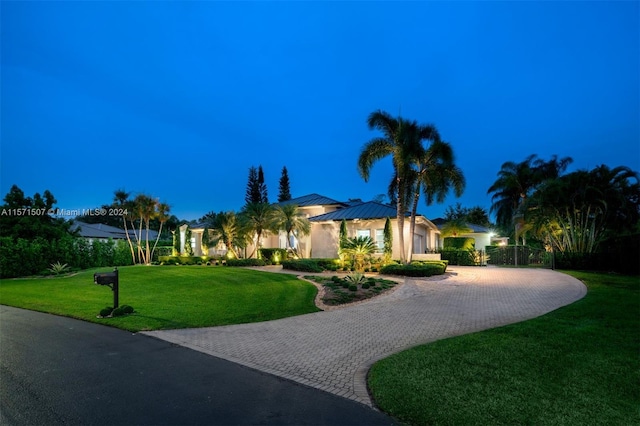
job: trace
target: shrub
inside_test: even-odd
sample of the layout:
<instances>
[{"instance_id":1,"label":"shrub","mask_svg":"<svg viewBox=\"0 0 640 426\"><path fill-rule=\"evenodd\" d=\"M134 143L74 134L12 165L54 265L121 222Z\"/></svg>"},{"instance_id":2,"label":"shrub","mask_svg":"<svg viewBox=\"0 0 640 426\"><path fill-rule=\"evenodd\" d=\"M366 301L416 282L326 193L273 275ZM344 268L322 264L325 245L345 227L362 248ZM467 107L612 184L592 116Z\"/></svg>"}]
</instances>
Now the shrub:
<instances>
[{"instance_id":1,"label":"shrub","mask_svg":"<svg viewBox=\"0 0 640 426\"><path fill-rule=\"evenodd\" d=\"M439 275L444 273L445 267L444 265L432 263L428 263L424 264L419 264L399 265L393 264L382 267L381 272L382 274L395 275L419 277L426 277L434 275Z\"/></svg>"},{"instance_id":2,"label":"shrub","mask_svg":"<svg viewBox=\"0 0 640 426\"><path fill-rule=\"evenodd\" d=\"M323 268L319 266L315 259L300 259L296 260L290 260L282 261L283 268L286 269L305 272L323 272Z\"/></svg>"},{"instance_id":3,"label":"shrub","mask_svg":"<svg viewBox=\"0 0 640 426\"><path fill-rule=\"evenodd\" d=\"M259 250L261 258L266 261L270 262L274 264L279 264L283 261L287 259L287 250L280 248L263 248Z\"/></svg>"},{"instance_id":4,"label":"shrub","mask_svg":"<svg viewBox=\"0 0 640 426\"><path fill-rule=\"evenodd\" d=\"M368 282L366 282L362 284L362 288L365 289L366 289L370 288L370 283Z\"/></svg>"},{"instance_id":5,"label":"shrub","mask_svg":"<svg viewBox=\"0 0 640 426\"><path fill-rule=\"evenodd\" d=\"M123 316L125 313L122 307L117 307L119 308L114 309L111 314L114 318L115 317Z\"/></svg>"},{"instance_id":6,"label":"shrub","mask_svg":"<svg viewBox=\"0 0 640 426\"><path fill-rule=\"evenodd\" d=\"M467 266L471 266L475 265L475 255L476 253L474 249L445 249L447 250L442 250L441 255L442 259L453 265Z\"/></svg>"},{"instance_id":7,"label":"shrub","mask_svg":"<svg viewBox=\"0 0 640 426\"><path fill-rule=\"evenodd\" d=\"M111 307L106 307L100 311L100 315L101 317L105 317L109 316L113 312L113 308Z\"/></svg>"},{"instance_id":8,"label":"shrub","mask_svg":"<svg viewBox=\"0 0 640 426\"><path fill-rule=\"evenodd\" d=\"M348 283L356 285L361 284L365 282L366 278L363 274L359 273L352 273L345 278Z\"/></svg>"},{"instance_id":9,"label":"shrub","mask_svg":"<svg viewBox=\"0 0 640 426\"><path fill-rule=\"evenodd\" d=\"M265 261L261 259L250 258L248 259L229 259L226 263L227 266L243 267L250 266L265 266Z\"/></svg>"},{"instance_id":10,"label":"shrub","mask_svg":"<svg viewBox=\"0 0 640 426\"><path fill-rule=\"evenodd\" d=\"M51 264L51 266L49 269L52 273L58 275L67 271L69 268L67 264L61 264L58 260L58 262Z\"/></svg>"},{"instance_id":11,"label":"shrub","mask_svg":"<svg viewBox=\"0 0 640 426\"><path fill-rule=\"evenodd\" d=\"M128 305L122 305L121 307L122 311L126 314L130 314L134 312L134 308Z\"/></svg>"},{"instance_id":12,"label":"shrub","mask_svg":"<svg viewBox=\"0 0 640 426\"><path fill-rule=\"evenodd\" d=\"M350 286L348 287L350 291L355 291L353 292L357 291L358 287L357 289L357 285L353 284L352 285L348 285Z\"/></svg>"}]
</instances>

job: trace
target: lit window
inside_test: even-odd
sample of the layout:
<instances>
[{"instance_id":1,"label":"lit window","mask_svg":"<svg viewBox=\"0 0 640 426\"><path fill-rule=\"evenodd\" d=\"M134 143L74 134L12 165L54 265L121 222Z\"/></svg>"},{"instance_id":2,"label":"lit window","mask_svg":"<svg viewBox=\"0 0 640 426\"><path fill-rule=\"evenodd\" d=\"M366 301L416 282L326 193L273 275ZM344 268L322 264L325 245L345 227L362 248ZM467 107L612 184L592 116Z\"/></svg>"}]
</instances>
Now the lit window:
<instances>
[{"instance_id":1,"label":"lit window","mask_svg":"<svg viewBox=\"0 0 640 426\"><path fill-rule=\"evenodd\" d=\"M384 250L384 229L376 229L375 232L375 236L376 252L381 254Z\"/></svg>"}]
</instances>

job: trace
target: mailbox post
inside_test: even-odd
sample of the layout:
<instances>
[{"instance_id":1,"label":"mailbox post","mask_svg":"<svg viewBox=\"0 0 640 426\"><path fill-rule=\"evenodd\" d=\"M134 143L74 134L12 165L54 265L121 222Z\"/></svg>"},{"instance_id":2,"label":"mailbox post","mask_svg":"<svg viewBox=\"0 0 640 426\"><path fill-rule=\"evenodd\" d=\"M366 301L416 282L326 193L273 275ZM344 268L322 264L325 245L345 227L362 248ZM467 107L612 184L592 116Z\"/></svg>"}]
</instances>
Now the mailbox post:
<instances>
[{"instance_id":1,"label":"mailbox post","mask_svg":"<svg viewBox=\"0 0 640 426\"><path fill-rule=\"evenodd\" d=\"M108 286L112 289L114 298L114 309L118 308L119 304L119 281L118 270L116 266L113 272L103 273L94 273L94 283L98 285L104 285Z\"/></svg>"}]
</instances>

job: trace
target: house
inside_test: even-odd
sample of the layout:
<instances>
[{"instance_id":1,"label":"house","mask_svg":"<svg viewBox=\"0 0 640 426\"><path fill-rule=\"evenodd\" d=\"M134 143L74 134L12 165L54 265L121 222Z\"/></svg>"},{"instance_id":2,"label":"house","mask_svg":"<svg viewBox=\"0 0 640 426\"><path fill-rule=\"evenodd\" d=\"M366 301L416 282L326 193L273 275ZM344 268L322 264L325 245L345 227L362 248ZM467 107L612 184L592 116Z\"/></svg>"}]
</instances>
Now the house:
<instances>
[{"instance_id":1,"label":"house","mask_svg":"<svg viewBox=\"0 0 640 426\"><path fill-rule=\"evenodd\" d=\"M494 231L487 227L469 223L466 223L466 226L473 231L466 233L461 233L456 236L460 237L473 238L475 242L475 246L476 250L484 250L486 246L489 246L495 244L506 245L508 242L508 237L500 237L495 235ZM447 222L444 218L438 218L431 221L437 226L440 231ZM441 236L440 247L442 247L444 238Z\"/></svg>"},{"instance_id":2,"label":"house","mask_svg":"<svg viewBox=\"0 0 640 426\"><path fill-rule=\"evenodd\" d=\"M94 240L101 241L107 241L110 239L114 241L121 240L126 240L128 234L122 229L104 224L90 224L75 220L69 229L73 232L76 231L78 236L87 240L91 244ZM133 230L128 228L129 235L132 241L136 241L136 234L140 237L140 229ZM148 235L150 241L155 241L158 233L156 231L150 230ZM146 230L142 230L142 235L140 239L144 240L147 235Z\"/></svg>"},{"instance_id":3,"label":"house","mask_svg":"<svg viewBox=\"0 0 640 426\"><path fill-rule=\"evenodd\" d=\"M369 237L375 242L378 248L378 253L382 254L384 244L383 239L383 233L386 217L390 218L392 231L393 248L392 258L400 258L400 250L396 217L396 207L372 201L351 200L343 202L318 194L311 194L290 200L279 204L295 204L308 219L311 225L311 230L309 236L293 236L291 245L298 250L302 257L323 258L334 258L338 256L340 224L344 218L347 225L348 237L364 236ZM438 256L425 254L438 249L439 235L439 229L425 217L421 215L416 218L416 224L413 237L414 245L413 251L415 259ZM263 247L270 248L286 248L286 235L281 231L278 235L271 235L263 238ZM409 213L405 222L404 238L407 243L409 236Z\"/></svg>"},{"instance_id":4,"label":"house","mask_svg":"<svg viewBox=\"0 0 640 426\"><path fill-rule=\"evenodd\" d=\"M382 254L384 245L383 231L386 219L390 217L393 243L392 257L398 259L400 255L396 217L396 207L372 201L366 202L359 200L340 201L315 193L278 203L280 205L295 204L303 215L309 220L311 227L309 235L291 235L289 245L285 232L263 234L261 242L262 248L282 248L293 247L303 258L338 258L339 230L343 218L347 225L348 237L364 236L372 238L378 248L377 253ZM413 237L413 256L414 260L439 259L439 254L434 253L440 246L439 228L424 216L418 214ZM226 254L226 248L222 243L203 251L202 238L206 225L201 222L189 225L182 225L179 230L181 254L189 237L193 255L198 256L206 255L217 256ZM409 214L407 212L404 232L405 246L409 237ZM248 255L254 252L254 247L250 246L245 250Z\"/></svg>"}]
</instances>

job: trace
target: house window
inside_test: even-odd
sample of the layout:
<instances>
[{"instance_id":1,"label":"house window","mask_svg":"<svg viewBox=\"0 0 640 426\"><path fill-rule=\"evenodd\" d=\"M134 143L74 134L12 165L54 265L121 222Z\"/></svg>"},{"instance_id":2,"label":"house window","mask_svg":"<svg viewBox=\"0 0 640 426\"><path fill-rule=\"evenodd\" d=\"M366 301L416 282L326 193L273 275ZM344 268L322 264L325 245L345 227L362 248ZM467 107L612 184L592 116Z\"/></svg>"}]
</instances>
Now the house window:
<instances>
[{"instance_id":1,"label":"house window","mask_svg":"<svg viewBox=\"0 0 640 426\"><path fill-rule=\"evenodd\" d=\"M371 237L371 233L369 229L357 229L356 232L356 236L359 237Z\"/></svg>"},{"instance_id":2,"label":"house window","mask_svg":"<svg viewBox=\"0 0 640 426\"><path fill-rule=\"evenodd\" d=\"M384 229L376 229L375 231L375 235L376 253L380 253L384 252Z\"/></svg>"}]
</instances>

